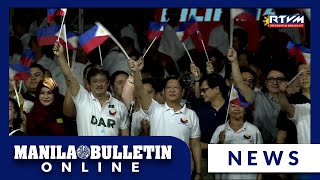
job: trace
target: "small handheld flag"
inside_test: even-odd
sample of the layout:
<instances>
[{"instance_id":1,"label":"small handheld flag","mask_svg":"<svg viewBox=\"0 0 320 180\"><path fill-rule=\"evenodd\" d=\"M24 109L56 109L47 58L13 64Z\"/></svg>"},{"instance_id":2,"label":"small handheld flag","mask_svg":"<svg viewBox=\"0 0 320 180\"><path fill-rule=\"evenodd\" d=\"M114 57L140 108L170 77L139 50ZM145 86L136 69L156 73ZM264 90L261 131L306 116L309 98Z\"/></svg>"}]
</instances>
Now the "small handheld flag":
<instances>
[{"instance_id":1,"label":"small handheld flag","mask_svg":"<svg viewBox=\"0 0 320 180\"><path fill-rule=\"evenodd\" d=\"M55 44L55 43L57 39L57 34L59 33L60 27L61 26L54 26L44 27L37 30L37 35L38 45L41 46L50 45Z\"/></svg>"},{"instance_id":2,"label":"small handheld flag","mask_svg":"<svg viewBox=\"0 0 320 180\"><path fill-rule=\"evenodd\" d=\"M301 62L305 64L310 64L311 59L310 56L310 49L307 48L297 44L291 41L288 41L287 47L289 55L295 57Z\"/></svg>"},{"instance_id":3,"label":"small handheld flag","mask_svg":"<svg viewBox=\"0 0 320 180\"><path fill-rule=\"evenodd\" d=\"M12 64L10 65L9 66L9 76L11 80L24 80L24 81L28 79L30 76L31 70L29 68L22 64Z\"/></svg>"},{"instance_id":4,"label":"small handheld flag","mask_svg":"<svg viewBox=\"0 0 320 180\"><path fill-rule=\"evenodd\" d=\"M34 59L34 54L32 50L28 48L28 49L25 50L21 57L20 62L21 64L27 67L31 67L30 66Z\"/></svg>"},{"instance_id":5,"label":"small handheld flag","mask_svg":"<svg viewBox=\"0 0 320 180\"><path fill-rule=\"evenodd\" d=\"M53 22L56 16L65 16L67 9L65 8L49 8L47 12L47 17L48 23L49 23Z\"/></svg>"},{"instance_id":6,"label":"small handheld flag","mask_svg":"<svg viewBox=\"0 0 320 180\"><path fill-rule=\"evenodd\" d=\"M186 22L179 27L177 28L176 33L180 41L181 40L183 42L190 36L195 33L198 29L198 25L196 20L194 16L192 16L188 22Z\"/></svg>"},{"instance_id":7,"label":"small handheld flag","mask_svg":"<svg viewBox=\"0 0 320 180\"><path fill-rule=\"evenodd\" d=\"M164 27L166 23L160 23L154 22L150 22L148 32L148 40L152 41L155 38L159 38L161 35L164 29Z\"/></svg>"},{"instance_id":8,"label":"small handheld flag","mask_svg":"<svg viewBox=\"0 0 320 180\"><path fill-rule=\"evenodd\" d=\"M230 98L230 102L228 103L239 105L246 108L253 110L255 109L253 105L247 102L244 96L241 94L239 89L234 85L233 85L231 89Z\"/></svg>"},{"instance_id":9,"label":"small handheld flag","mask_svg":"<svg viewBox=\"0 0 320 180\"><path fill-rule=\"evenodd\" d=\"M80 36L79 37L79 43L83 49L87 54L100 45L110 37L111 33L99 23L96 23L96 25L90 29Z\"/></svg>"}]
</instances>

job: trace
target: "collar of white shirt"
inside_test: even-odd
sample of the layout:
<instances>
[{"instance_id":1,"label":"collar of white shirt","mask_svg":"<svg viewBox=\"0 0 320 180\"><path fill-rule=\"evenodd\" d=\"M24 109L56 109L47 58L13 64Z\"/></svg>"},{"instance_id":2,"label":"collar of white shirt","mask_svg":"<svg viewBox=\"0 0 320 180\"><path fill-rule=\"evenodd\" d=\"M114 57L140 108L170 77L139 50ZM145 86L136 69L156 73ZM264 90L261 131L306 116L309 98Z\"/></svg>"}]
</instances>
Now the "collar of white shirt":
<instances>
[{"instance_id":1,"label":"collar of white shirt","mask_svg":"<svg viewBox=\"0 0 320 180\"><path fill-rule=\"evenodd\" d=\"M245 124L236 132L240 132L246 130L248 125L247 126L247 122L243 123ZM229 119L226 124L226 130L232 130L231 126L230 128Z\"/></svg>"},{"instance_id":2,"label":"collar of white shirt","mask_svg":"<svg viewBox=\"0 0 320 180\"><path fill-rule=\"evenodd\" d=\"M109 96L108 102L107 100L105 103L110 103L111 102L113 97L112 97L111 93L107 91L106 93L108 97ZM97 98L96 99L92 93L91 91L90 93L91 97L94 101L95 100L99 101Z\"/></svg>"},{"instance_id":3,"label":"collar of white shirt","mask_svg":"<svg viewBox=\"0 0 320 180\"><path fill-rule=\"evenodd\" d=\"M186 112L186 105L184 104L185 105L181 104L182 108L176 112L174 113L180 113L185 114ZM174 111L173 108L169 107L167 104L166 102L164 106L165 106L165 111L171 110Z\"/></svg>"}]
</instances>

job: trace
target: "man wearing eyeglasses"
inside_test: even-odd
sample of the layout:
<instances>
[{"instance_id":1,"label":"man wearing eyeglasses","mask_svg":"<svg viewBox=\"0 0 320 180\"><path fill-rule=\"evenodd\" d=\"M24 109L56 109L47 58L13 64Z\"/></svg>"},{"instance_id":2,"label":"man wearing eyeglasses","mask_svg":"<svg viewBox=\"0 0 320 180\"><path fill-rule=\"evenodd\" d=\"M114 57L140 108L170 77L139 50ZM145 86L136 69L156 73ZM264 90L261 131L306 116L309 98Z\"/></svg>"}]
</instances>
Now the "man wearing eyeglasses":
<instances>
[{"instance_id":1,"label":"man wearing eyeglasses","mask_svg":"<svg viewBox=\"0 0 320 180\"><path fill-rule=\"evenodd\" d=\"M280 70L274 69L270 70L268 74L266 79L265 88L263 88L262 92L255 92L243 81L243 77L241 75L237 58L237 52L233 49L229 49L227 57L231 63L232 69L232 74L235 83L241 92L241 93L246 99L248 103L253 103L255 107L255 111L253 113L254 119L253 124L257 126L259 129L261 131L264 143L268 144L269 143L276 143L279 134L278 133L277 124L277 120L279 113L281 109L280 105L278 103L278 98L280 91L280 83L285 80L285 76Z\"/></svg>"},{"instance_id":2,"label":"man wearing eyeglasses","mask_svg":"<svg viewBox=\"0 0 320 180\"><path fill-rule=\"evenodd\" d=\"M227 96L228 92L228 88L225 81L221 75L216 73L212 73L200 79L200 88L201 96L205 103L201 103L199 106L195 107L195 111L198 115L199 119L201 134L202 163L202 167L203 179L214 179L214 174L208 173L208 145L217 127L224 123L226 118L228 103Z\"/></svg>"}]
</instances>

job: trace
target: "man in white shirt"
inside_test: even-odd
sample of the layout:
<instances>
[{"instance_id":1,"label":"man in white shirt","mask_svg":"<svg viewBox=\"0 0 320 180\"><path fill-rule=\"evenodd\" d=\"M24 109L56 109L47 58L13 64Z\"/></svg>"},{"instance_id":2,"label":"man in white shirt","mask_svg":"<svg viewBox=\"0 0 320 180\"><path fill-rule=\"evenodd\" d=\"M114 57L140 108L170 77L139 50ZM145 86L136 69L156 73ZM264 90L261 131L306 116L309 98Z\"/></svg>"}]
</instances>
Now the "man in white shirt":
<instances>
[{"instance_id":1,"label":"man in white shirt","mask_svg":"<svg viewBox=\"0 0 320 180\"><path fill-rule=\"evenodd\" d=\"M149 116L150 120L150 136L171 136L179 138L183 141L189 146L193 156L192 156L195 163L195 170L196 174L195 179L199 179L201 176L201 157L200 135L199 120L196 114L193 110L189 109L184 105L180 104L184 91L184 86L182 80L179 81L178 78L170 77L166 80L164 93L166 101L165 104L160 104L154 100L148 95L145 93L141 79L141 70L143 66L143 59L140 59L136 61L129 59L128 64L129 68L134 72L134 83L136 96L140 100L142 109L146 111Z\"/></svg>"},{"instance_id":2,"label":"man in white shirt","mask_svg":"<svg viewBox=\"0 0 320 180\"><path fill-rule=\"evenodd\" d=\"M129 123L127 117L127 110L124 104L116 99L107 91L109 84L109 74L101 67L94 67L89 70L87 76L87 80L89 84L91 92L88 92L77 80L73 75L66 61L64 54L64 48L59 42L54 45L53 51L56 56L63 74L66 80L67 86L69 89L75 104L77 113L77 117L78 135L83 136L116 136L120 135L125 136L129 136Z\"/></svg>"}]
</instances>

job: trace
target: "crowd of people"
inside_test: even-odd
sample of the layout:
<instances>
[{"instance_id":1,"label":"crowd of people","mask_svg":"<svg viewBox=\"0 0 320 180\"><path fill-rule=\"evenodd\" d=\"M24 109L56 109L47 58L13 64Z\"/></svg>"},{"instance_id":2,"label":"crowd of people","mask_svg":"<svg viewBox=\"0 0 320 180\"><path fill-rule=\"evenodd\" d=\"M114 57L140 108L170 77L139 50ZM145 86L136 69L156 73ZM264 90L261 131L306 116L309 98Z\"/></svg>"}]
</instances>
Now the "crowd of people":
<instances>
[{"instance_id":1,"label":"crowd of people","mask_svg":"<svg viewBox=\"0 0 320 180\"><path fill-rule=\"evenodd\" d=\"M9 63L17 63L24 49L30 48L35 53L34 60L30 67L31 73L30 78L22 83L9 78L9 136L29 135L34 136L146 136L171 136L179 138L187 144L191 151L192 178L197 179L282 179L295 178L290 174L208 174L208 144L276 144L293 143L306 144L310 143L310 65L301 63L298 59L289 55L286 46L289 40L309 47L307 38L296 29L286 30L266 27L261 25L259 29L261 36L258 49L254 51L247 50L249 33L240 27L235 26L233 33L233 42L230 48L230 9L223 9L221 17L221 25L211 30L207 50L209 62L204 52L197 50L191 38L186 39L185 44L193 60L191 62L175 31L179 24L181 9L169 8L166 14L168 21L159 40L154 43L144 58L141 57L150 43L146 39L147 25L133 22L118 28L120 32L114 33L130 58L125 56L116 43L110 37L101 46L105 53L101 64L97 51L86 54L79 45L77 50L69 53L70 59L74 56L74 61L67 62L66 49L58 42L51 46L39 46L35 34L37 28L48 26L45 16L37 19L30 26L21 16L13 20L10 41L10 56ZM247 108L237 99L230 101L230 90L235 86L252 108ZM278 8L278 12L285 12ZM291 81L297 74L297 78Z\"/></svg>"}]
</instances>

